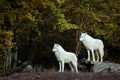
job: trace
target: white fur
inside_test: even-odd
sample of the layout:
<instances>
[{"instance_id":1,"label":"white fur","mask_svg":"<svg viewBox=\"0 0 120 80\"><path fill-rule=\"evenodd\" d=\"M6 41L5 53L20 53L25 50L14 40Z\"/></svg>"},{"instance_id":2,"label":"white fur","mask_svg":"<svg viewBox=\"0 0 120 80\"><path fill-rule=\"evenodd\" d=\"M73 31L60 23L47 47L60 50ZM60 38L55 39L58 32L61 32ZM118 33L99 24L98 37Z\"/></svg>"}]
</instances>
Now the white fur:
<instances>
[{"instance_id":1,"label":"white fur","mask_svg":"<svg viewBox=\"0 0 120 80\"><path fill-rule=\"evenodd\" d=\"M102 41L103 40L97 39L95 39L86 33L81 33L80 39L78 40L82 41L83 45L86 47L88 55L88 59L86 59L90 61L90 50L92 53L93 61L95 61L94 53L94 49L97 53L97 61L99 61L99 55L100 55L100 59L102 59L100 61L103 62L104 50L104 45ZM98 53L99 53L100 54L98 54Z\"/></svg>"},{"instance_id":2,"label":"white fur","mask_svg":"<svg viewBox=\"0 0 120 80\"><path fill-rule=\"evenodd\" d=\"M65 51L59 44L54 44L54 46L52 50L54 52L57 59L59 63L59 72L64 72L64 65L65 63L69 63L69 65L72 71L78 72L77 65L77 58L75 54L74 53Z\"/></svg>"}]
</instances>

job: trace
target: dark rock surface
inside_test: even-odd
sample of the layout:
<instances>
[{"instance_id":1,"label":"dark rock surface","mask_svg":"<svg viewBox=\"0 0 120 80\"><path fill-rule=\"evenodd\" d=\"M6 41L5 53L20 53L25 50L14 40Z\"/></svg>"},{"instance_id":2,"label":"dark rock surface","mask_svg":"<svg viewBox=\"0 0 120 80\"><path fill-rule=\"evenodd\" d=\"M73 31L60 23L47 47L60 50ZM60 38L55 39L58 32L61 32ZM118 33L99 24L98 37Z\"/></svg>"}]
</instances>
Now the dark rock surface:
<instances>
[{"instance_id":1,"label":"dark rock surface","mask_svg":"<svg viewBox=\"0 0 120 80\"><path fill-rule=\"evenodd\" d=\"M120 64L108 62L97 62L93 65L92 70L94 72L105 72L103 71L108 72L119 72L120 70Z\"/></svg>"},{"instance_id":2,"label":"dark rock surface","mask_svg":"<svg viewBox=\"0 0 120 80\"><path fill-rule=\"evenodd\" d=\"M24 72L33 72L34 70L32 66L33 65L28 65L21 71Z\"/></svg>"},{"instance_id":3,"label":"dark rock surface","mask_svg":"<svg viewBox=\"0 0 120 80\"><path fill-rule=\"evenodd\" d=\"M120 72L120 64L114 63L108 61L102 62L97 62L87 61L86 59L82 59L80 62L79 66L78 66L81 70L85 70L95 72L109 72L107 73L112 72ZM83 68L83 66L84 66L84 67Z\"/></svg>"}]
</instances>

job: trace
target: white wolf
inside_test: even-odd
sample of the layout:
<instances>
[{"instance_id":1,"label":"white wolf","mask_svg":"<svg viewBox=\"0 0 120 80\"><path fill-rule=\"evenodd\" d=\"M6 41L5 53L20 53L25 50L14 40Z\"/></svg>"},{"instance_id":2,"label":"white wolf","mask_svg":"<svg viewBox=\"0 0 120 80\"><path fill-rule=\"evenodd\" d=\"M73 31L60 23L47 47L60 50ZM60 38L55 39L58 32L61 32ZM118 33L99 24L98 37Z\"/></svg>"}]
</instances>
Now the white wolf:
<instances>
[{"instance_id":1,"label":"white wolf","mask_svg":"<svg viewBox=\"0 0 120 80\"><path fill-rule=\"evenodd\" d=\"M54 46L52 50L54 52L57 59L59 63L59 72L64 72L64 67L65 63L69 63L69 65L72 71L76 71L74 72L78 73L77 64L77 58L75 54L74 53L65 51L59 44L54 44Z\"/></svg>"},{"instance_id":2,"label":"white wolf","mask_svg":"<svg viewBox=\"0 0 120 80\"><path fill-rule=\"evenodd\" d=\"M103 62L104 50L104 45L102 41L103 40L97 39L95 39L86 33L81 33L81 35L79 39L81 42L82 40L83 45L86 47L88 55L88 59L86 60L90 61L90 51L91 49L93 60L94 61L95 61L94 52L94 50L96 50L97 56L97 61L99 61L99 55L100 55L101 62ZM98 53L99 51L99 54Z\"/></svg>"}]
</instances>

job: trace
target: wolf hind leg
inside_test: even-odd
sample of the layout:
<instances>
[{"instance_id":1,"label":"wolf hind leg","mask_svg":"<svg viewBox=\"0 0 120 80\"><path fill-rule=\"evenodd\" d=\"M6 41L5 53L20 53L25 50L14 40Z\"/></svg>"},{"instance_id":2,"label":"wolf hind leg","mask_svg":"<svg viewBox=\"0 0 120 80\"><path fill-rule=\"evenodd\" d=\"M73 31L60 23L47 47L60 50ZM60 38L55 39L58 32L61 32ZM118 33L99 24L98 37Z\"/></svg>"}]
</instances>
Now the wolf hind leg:
<instances>
[{"instance_id":1,"label":"wolf hind leg","mask_svg":"<svg viewBox=\"0 0 120 80\"><path fill-rule=\"evenodd\" d=\"M72 73L74 70L72 63L70 61L69 66L70 66Z\"/></svg>"},{"instance_id":2,"label":"wolf hind leg","mask_svg":"<svg viewBox=\"0 0 120 80\"><path fill-rule=\"evenodd\" d=\"M73 68L76 73L78 73L77 62L72 62Z\"/></svg>"}]
</instances>

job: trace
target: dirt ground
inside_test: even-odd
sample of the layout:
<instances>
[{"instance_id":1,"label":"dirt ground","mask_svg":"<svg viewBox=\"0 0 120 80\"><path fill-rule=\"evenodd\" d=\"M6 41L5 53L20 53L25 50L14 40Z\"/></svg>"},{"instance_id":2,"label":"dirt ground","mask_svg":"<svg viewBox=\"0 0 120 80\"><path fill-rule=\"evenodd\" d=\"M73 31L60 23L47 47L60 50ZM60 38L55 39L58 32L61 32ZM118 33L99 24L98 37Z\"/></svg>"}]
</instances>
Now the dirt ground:
<instances>
[{"instance_id":1,"label":"dirt ground","mask_svg":"<svg viewBox=\"0 0 120 80\"><path fill-rule=\"evenodd\" d=\"M120 73L99 73L85 72L73 73L75 72L67 72L69 71L65 72L61 73L62 72L49 71L46 71L42 72L36 72L22 73L16 73L8 76L2 77L0 77L0 80L120 80Z\"/></svg>"}]
</instances>

